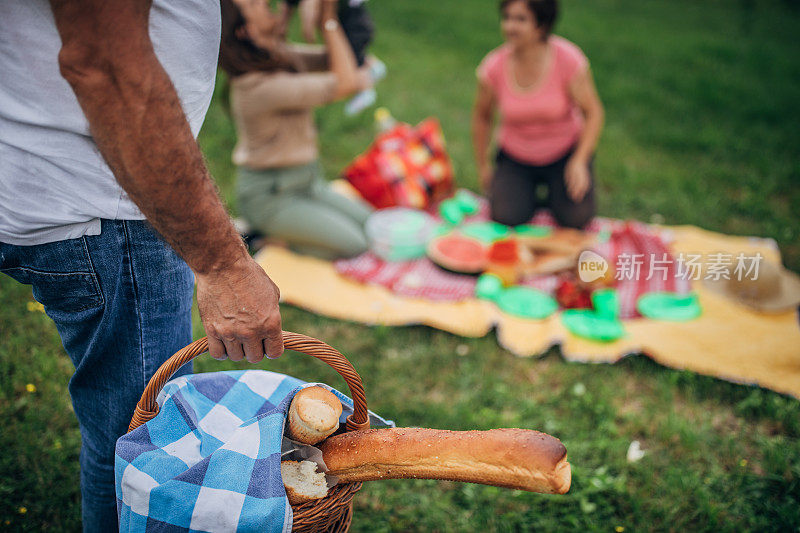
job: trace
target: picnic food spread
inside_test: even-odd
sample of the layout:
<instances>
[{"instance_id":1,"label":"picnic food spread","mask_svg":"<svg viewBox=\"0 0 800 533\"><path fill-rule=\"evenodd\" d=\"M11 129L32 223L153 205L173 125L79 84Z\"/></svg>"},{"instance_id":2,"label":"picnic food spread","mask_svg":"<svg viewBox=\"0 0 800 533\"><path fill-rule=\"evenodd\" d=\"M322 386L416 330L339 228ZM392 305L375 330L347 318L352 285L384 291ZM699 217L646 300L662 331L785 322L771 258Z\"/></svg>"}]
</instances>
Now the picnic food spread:
<instances>
[{"instance_id":1,"label":"picnic food spread","mask_svg":"<svg viewBox=\"0 0 800 533\"><path fill-rule=\"evenodd\" d=\"M576 267L579 253L593 242L592 237L580 231L563 228L544 233L536 226L520 226L512 232L511 228L493 222L467 224L456 229L447 230L430 240L427 247L428 258L435 264L447 270L458 273L471 274L490 272L501 278L506 286L515 285L522 277L560 272Z\"/></svg>"}]
</instances>

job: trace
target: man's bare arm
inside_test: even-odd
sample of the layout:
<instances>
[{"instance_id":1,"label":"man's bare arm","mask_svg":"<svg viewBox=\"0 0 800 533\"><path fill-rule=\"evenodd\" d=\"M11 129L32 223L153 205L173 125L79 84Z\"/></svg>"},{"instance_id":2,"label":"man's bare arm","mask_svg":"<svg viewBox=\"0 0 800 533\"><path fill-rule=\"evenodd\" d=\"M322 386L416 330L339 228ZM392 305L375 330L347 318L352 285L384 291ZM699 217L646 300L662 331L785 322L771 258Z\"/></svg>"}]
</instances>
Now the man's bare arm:
<instances>
[{"instance_id":1,"label":"man's bare arm","mask_svg":"<svg viewBox=\"0 0 800 533\"><path fill-rule=\"evenodd\" d=\"M226 354L236 361L245 356L252 362L262 359L264 352L275 357L282 352L277 288L250 256L232 225L210 177L170 79L156 57L148 32L150 0L51 0L55 21L62 40L59 62L62 74L72 87L87 118L95 141L117 180L155 228L187 262L197 276L199 308L208 334L211 354L217 358Z\"/></svg>"}]
</instances>

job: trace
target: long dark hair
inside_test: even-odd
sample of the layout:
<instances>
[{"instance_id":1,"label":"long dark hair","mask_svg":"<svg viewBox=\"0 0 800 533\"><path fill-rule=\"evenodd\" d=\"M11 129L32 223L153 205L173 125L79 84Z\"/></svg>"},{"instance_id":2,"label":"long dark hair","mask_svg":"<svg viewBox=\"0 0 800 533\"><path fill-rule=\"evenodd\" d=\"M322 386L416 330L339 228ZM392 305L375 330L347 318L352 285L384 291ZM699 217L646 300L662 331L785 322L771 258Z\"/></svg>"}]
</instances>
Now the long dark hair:
<instances>
[{"instance_id":1,"label":"long dark hair","mask_svg":"<svg viewBox=\"0 0 800 533\"><path fill-rule=\"evenodd\" d=\"M222 20L222 27L219 60L219 65L231 78L253 71L288 71L292 72L297 71L296 66L284 55L277 50L269 51L257 47L248 39L242 39L237 35L246 24L245 19L238 7L230 0L220 0Z\"/></svg>"},{"instance_id":2,"label":"long dark hair","mask_svg":"<svg viewBox=\"0 0 800 533\"><path fill-rule=\"evenodd\" d=\"M505 10L506 6L516 1L523 1L528 9L534 15L538 27L542 29L544 33L544 38L550 35L555 24L558 14L558 5L557 0L500 0L499 7L501 13Z\"/></svg>"}]
</instances>

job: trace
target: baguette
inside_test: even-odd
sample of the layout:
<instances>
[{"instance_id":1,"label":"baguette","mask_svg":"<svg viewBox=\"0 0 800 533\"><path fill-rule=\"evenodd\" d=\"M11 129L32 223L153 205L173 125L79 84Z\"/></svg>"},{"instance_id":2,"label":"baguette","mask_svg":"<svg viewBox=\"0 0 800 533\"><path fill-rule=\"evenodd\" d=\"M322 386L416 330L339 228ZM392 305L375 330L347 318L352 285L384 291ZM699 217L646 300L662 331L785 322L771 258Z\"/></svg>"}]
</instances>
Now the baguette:
<instances>
[{"instance_id":1,"label":"baguette","mask_svg":"<svg viewBox=\"0 0 800 533\"><path fill-rule=\"evenodd\" d=\"M535 492L564 494L570 489L571 469L566 459L566 449L558 439L537 431L521 429L496 429L485 431L454 431L413 428L373 429L349 432L331 437L319 446L330 475L338 476L341 482L352 482L404 478L435 479L477 483Z\"/></svg>"},{"instance_id":2,"label":"baguette","mask_svg":"<svg viewBox=\"0 0 800 533\"><path fill-rule=\"evenodd\" d=\"M323 440L337 430L339 426L339 418L343 409L340 400L328 390L318 386L312 386L301 389L293 398L289 408L287 430L287 437L304 444L313 445Z\"/></svg>"}]
</instances>

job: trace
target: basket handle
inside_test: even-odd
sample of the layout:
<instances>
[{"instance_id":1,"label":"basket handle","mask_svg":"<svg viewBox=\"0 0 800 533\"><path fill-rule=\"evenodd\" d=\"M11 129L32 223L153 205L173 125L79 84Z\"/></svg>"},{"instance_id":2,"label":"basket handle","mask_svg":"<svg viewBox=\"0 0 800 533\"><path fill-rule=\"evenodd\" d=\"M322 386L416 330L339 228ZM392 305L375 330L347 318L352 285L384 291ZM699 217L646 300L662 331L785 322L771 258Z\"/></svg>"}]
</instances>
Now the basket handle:
<instances>
[{"instance_id":1,"label":"basket handle","mask_svg":"<svg viewBox=\"0 0 800 533\"><path fill-rule=\"evenodd\" d=\"M348 385L354 404L354 413L348 416L345 430L350 431L370 428L365 394L360 376L345 356L327 344L315 338L296 333L283 331L282 335L285 348L316 357L334 368L344 379ZM159 409L156 398L166 383L180 367L208 350L208 341L206 336L182 348L161 365L147 385L135 409L128 431L132 431L158 414Z\"/></svg>"}]
</instances>

